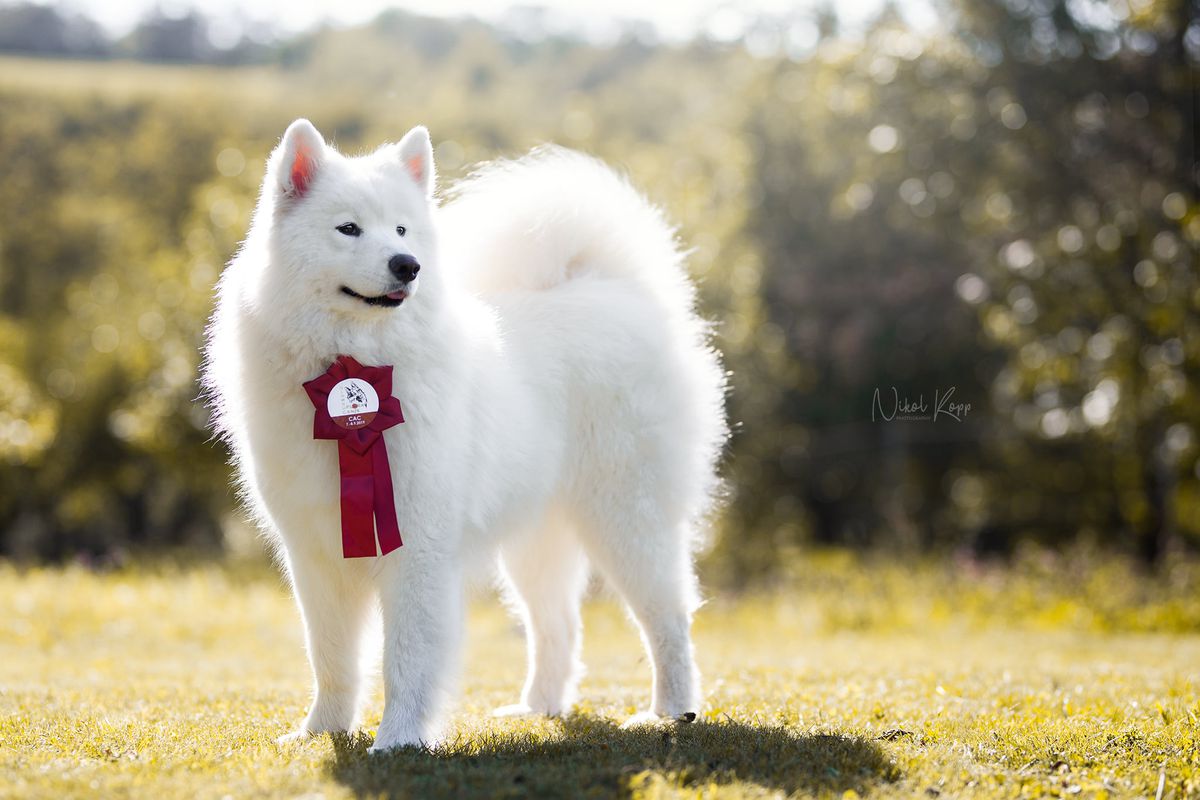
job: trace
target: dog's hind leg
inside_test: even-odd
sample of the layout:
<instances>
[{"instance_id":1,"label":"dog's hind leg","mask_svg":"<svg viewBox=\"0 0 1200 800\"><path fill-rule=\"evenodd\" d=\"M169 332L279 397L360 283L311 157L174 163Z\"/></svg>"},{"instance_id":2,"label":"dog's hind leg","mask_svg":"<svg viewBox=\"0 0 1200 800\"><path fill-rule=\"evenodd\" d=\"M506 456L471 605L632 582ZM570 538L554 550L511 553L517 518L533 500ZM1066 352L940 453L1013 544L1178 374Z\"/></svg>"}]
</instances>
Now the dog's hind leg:
<instances>
[{"instance_id":1,"label":"dog's hind leg","mask_svg":"<svg viewBox=\"0 0 1200 800\"><path fill-rule=\"evenodd\" d=\"M495 709L497 716L527 714L559 715L571 707L582 670L580 659L581 637L580 601L587 583L588 566L583 551L572 531L566 525L548 525L530 535L505 544L502 550L502 568L523 623L527 640L528 670L520 703Z\"/></svg>"},{"instance_id":2,"label":"dog's hind leg","mask_svg":"<svg viewBox=\"0 0 1200 800\"><path fill-rule=\"evenodd\" d=\"M621 525L621 515L610 512L608 520L587 529L582 538L588 555L624 600L639 627L653 670L652 704L648 713L640 714L626 724L637 723L659 717L679 717L699 711L699 675L695 664L690 634L691 615L698 602L686 524L649 529L638 525Z\"/></svg>"}]
</instances>

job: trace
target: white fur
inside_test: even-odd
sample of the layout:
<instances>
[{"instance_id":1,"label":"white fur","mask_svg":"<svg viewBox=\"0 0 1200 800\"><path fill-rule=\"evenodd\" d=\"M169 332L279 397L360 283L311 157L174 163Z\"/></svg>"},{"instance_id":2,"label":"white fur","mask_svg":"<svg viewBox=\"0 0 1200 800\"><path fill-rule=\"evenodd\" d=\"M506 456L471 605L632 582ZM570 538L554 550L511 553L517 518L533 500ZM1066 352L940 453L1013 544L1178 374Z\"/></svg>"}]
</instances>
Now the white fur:
<instances>
[{"instance_id":1,"label":"white fur","mask_svg":"<svg viewBox=\"0 0 1200 800\"><path fill-rule=\"evenodd\" d=\"M459 186L443 209L431 199L434 171L428 136L423 127L363 158L346 158L327 146L308 121L297 120L272 155L250 233L220 281L218 306L210 326L205 381L238 466L244 497L277 547L301 608L317 692L299 735L352 728L360 702L359 651L376 597L383 617L385 708L375 750L433 741L444 695L454 680L463 614L463 574L471 560L498 555L528 633L529 671L519 704L500 711L557 714L570 708L580 672L580 599L592 564L626 601L642 632L653 666L652 714L662 716L697 711L701 700L688 627L698 598L691 560L696 530L716 488L715 463L725 437L722 370L706 337L671 229L644 199L598 161L567 151L545 148L517 161L490 165ZM406 422L385 432L404 547L382 558L347 560L341 555L336 444L311 438L313 409L300 384L322 373L339 353L369 364L391 364ZM340 292L341 285L367 297L390 292L386 260L395 253L411 253L422 265L415 292L398 308L375 307ZM290 178L296 151L306 149L316 169L302 194ZM350 239L334 228L353 220L365 233Z\"/></svg>"}]
</instances>

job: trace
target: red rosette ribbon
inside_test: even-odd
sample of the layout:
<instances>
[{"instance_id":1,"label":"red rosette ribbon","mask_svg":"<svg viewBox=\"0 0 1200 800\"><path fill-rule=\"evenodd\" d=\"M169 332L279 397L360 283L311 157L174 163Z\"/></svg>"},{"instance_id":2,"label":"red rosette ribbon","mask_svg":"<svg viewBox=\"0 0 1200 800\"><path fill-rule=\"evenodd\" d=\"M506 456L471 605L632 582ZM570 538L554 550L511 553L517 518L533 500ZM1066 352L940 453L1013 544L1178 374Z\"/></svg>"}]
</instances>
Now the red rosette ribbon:
<instances>
[{"instance_id":1,"label":"red rosette ribbon","mask_svg":"<svg viewBox=\"0 0 1200 800\"><path fill-rule=\"evenodd\" d=\"M343 553L345 558L372 557L377 555L376 538L378 534L379 556L403 546L396 515L393 487L383 431L404 422L400 403L392 394L392 366L364 366L350 356L339 355L323 375L302 384L315 408L313 439L337 439L340 471L340 495Z\"/></svg>"}]
</instances>

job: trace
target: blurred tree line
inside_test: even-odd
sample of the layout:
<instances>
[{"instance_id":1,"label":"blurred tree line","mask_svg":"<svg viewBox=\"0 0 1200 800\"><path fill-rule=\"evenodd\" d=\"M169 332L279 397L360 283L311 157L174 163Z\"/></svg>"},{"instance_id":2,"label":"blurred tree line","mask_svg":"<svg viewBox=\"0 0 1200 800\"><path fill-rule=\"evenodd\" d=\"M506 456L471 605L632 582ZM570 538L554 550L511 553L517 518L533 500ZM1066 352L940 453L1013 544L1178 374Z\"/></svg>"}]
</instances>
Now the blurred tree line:
<instances>
[{"instance_id":1,"label":"blurred tree line","mask_svg":"<svg viewBox=\"0 0 1200 800\"><path fill-rule=\"evenodd\" d=\"M137 32L87 51L32 47L11 20L48 11L45 41L91 41L92 23L39 6L0 6L0 50L258 66L202 68L5 59L0 67L0 420L0 552L49 559L180 542L215 546L232 505L223 453L207 439L205 410L195 402L198 353L214 281L245 230L266 154L291 117L306 115L349 152L393 139L417 121L431 126L442 176L452 179L474 162L551 140L590 151L620 166L678 221L732 377L729 492L708 564L714 576L742 584L809 543L1004 553L1025 540L1061 545L1082 539L1156 558L1200 541L1200 290L1196 102L1200 36L1196 0L946 0L937 31L911 27L890 7L863 31L843 32L829 9L750 19L739 37L666 46L634 27L606 46L543 32L536 11L500 24L424 19L393 11L358 29L313 31L228 62L206 54L193 33L151 41Z\"/></svg>"},{"instance_id":2,"label":"blurred tree line","mask_svg":"<svg viewBox=\"0 0 1200 800\"><path fill-rule=\"evenodd\" d=\"M153 62L232 64L262 63L271 60L277 51L271 45L269 32L260 30L247 32L233 26L209 19L194 10L170 15L157 6L144 16L130 32L118 37L112 36L90 18L55 6L31 2L0 4L0 52L54 57L87 59L106 58L128 58Z\"/></svg>"}]
</instances>

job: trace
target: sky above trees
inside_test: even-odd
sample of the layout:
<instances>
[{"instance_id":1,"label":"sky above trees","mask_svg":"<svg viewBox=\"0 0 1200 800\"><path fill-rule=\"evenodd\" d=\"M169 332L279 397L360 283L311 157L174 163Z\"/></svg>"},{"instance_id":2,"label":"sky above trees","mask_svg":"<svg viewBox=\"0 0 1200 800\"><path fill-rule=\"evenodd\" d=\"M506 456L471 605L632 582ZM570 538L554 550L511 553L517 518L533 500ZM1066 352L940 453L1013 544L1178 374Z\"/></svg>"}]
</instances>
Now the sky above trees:
<instances>
[{"instance_id":1,"label":"sky above trees","mask_svg":"<svg viewBox=\"0 0 1200 800\"><path fill-rule=\"evenodd\" d=\"M476 16L489 21L512 19L515 9L543 8L555 32L568 31L601 40L610 37L622 21L652 23L659 35L669 40L687 39L703 32L716 38L736 38L742 34L750 20L759 15L809 14L823 5L835 6L839 17L846 26L861 24L879 12L883 0L839 0L834 4L819 0L746 0L736 3L688 0L661 0L649 4L640 0L546 0L536 3L515 3L511 0L406 0L402 3L379 0L346 3L335 0L256 0L252 4L233 0L210 0L204 4L175 0L68 0L57 6L89 16L114 34L126 33L142 18L157 8L169 15L182 15L193 9L237 27L263 27L289 33L307 29L324 22L340 25L363 24L385 10L395 8L425 15L449 17ZM923 0L903 0L893 4L911 24L929 24L933 18L929 4Z\"/></svg>"}]
</instances>

